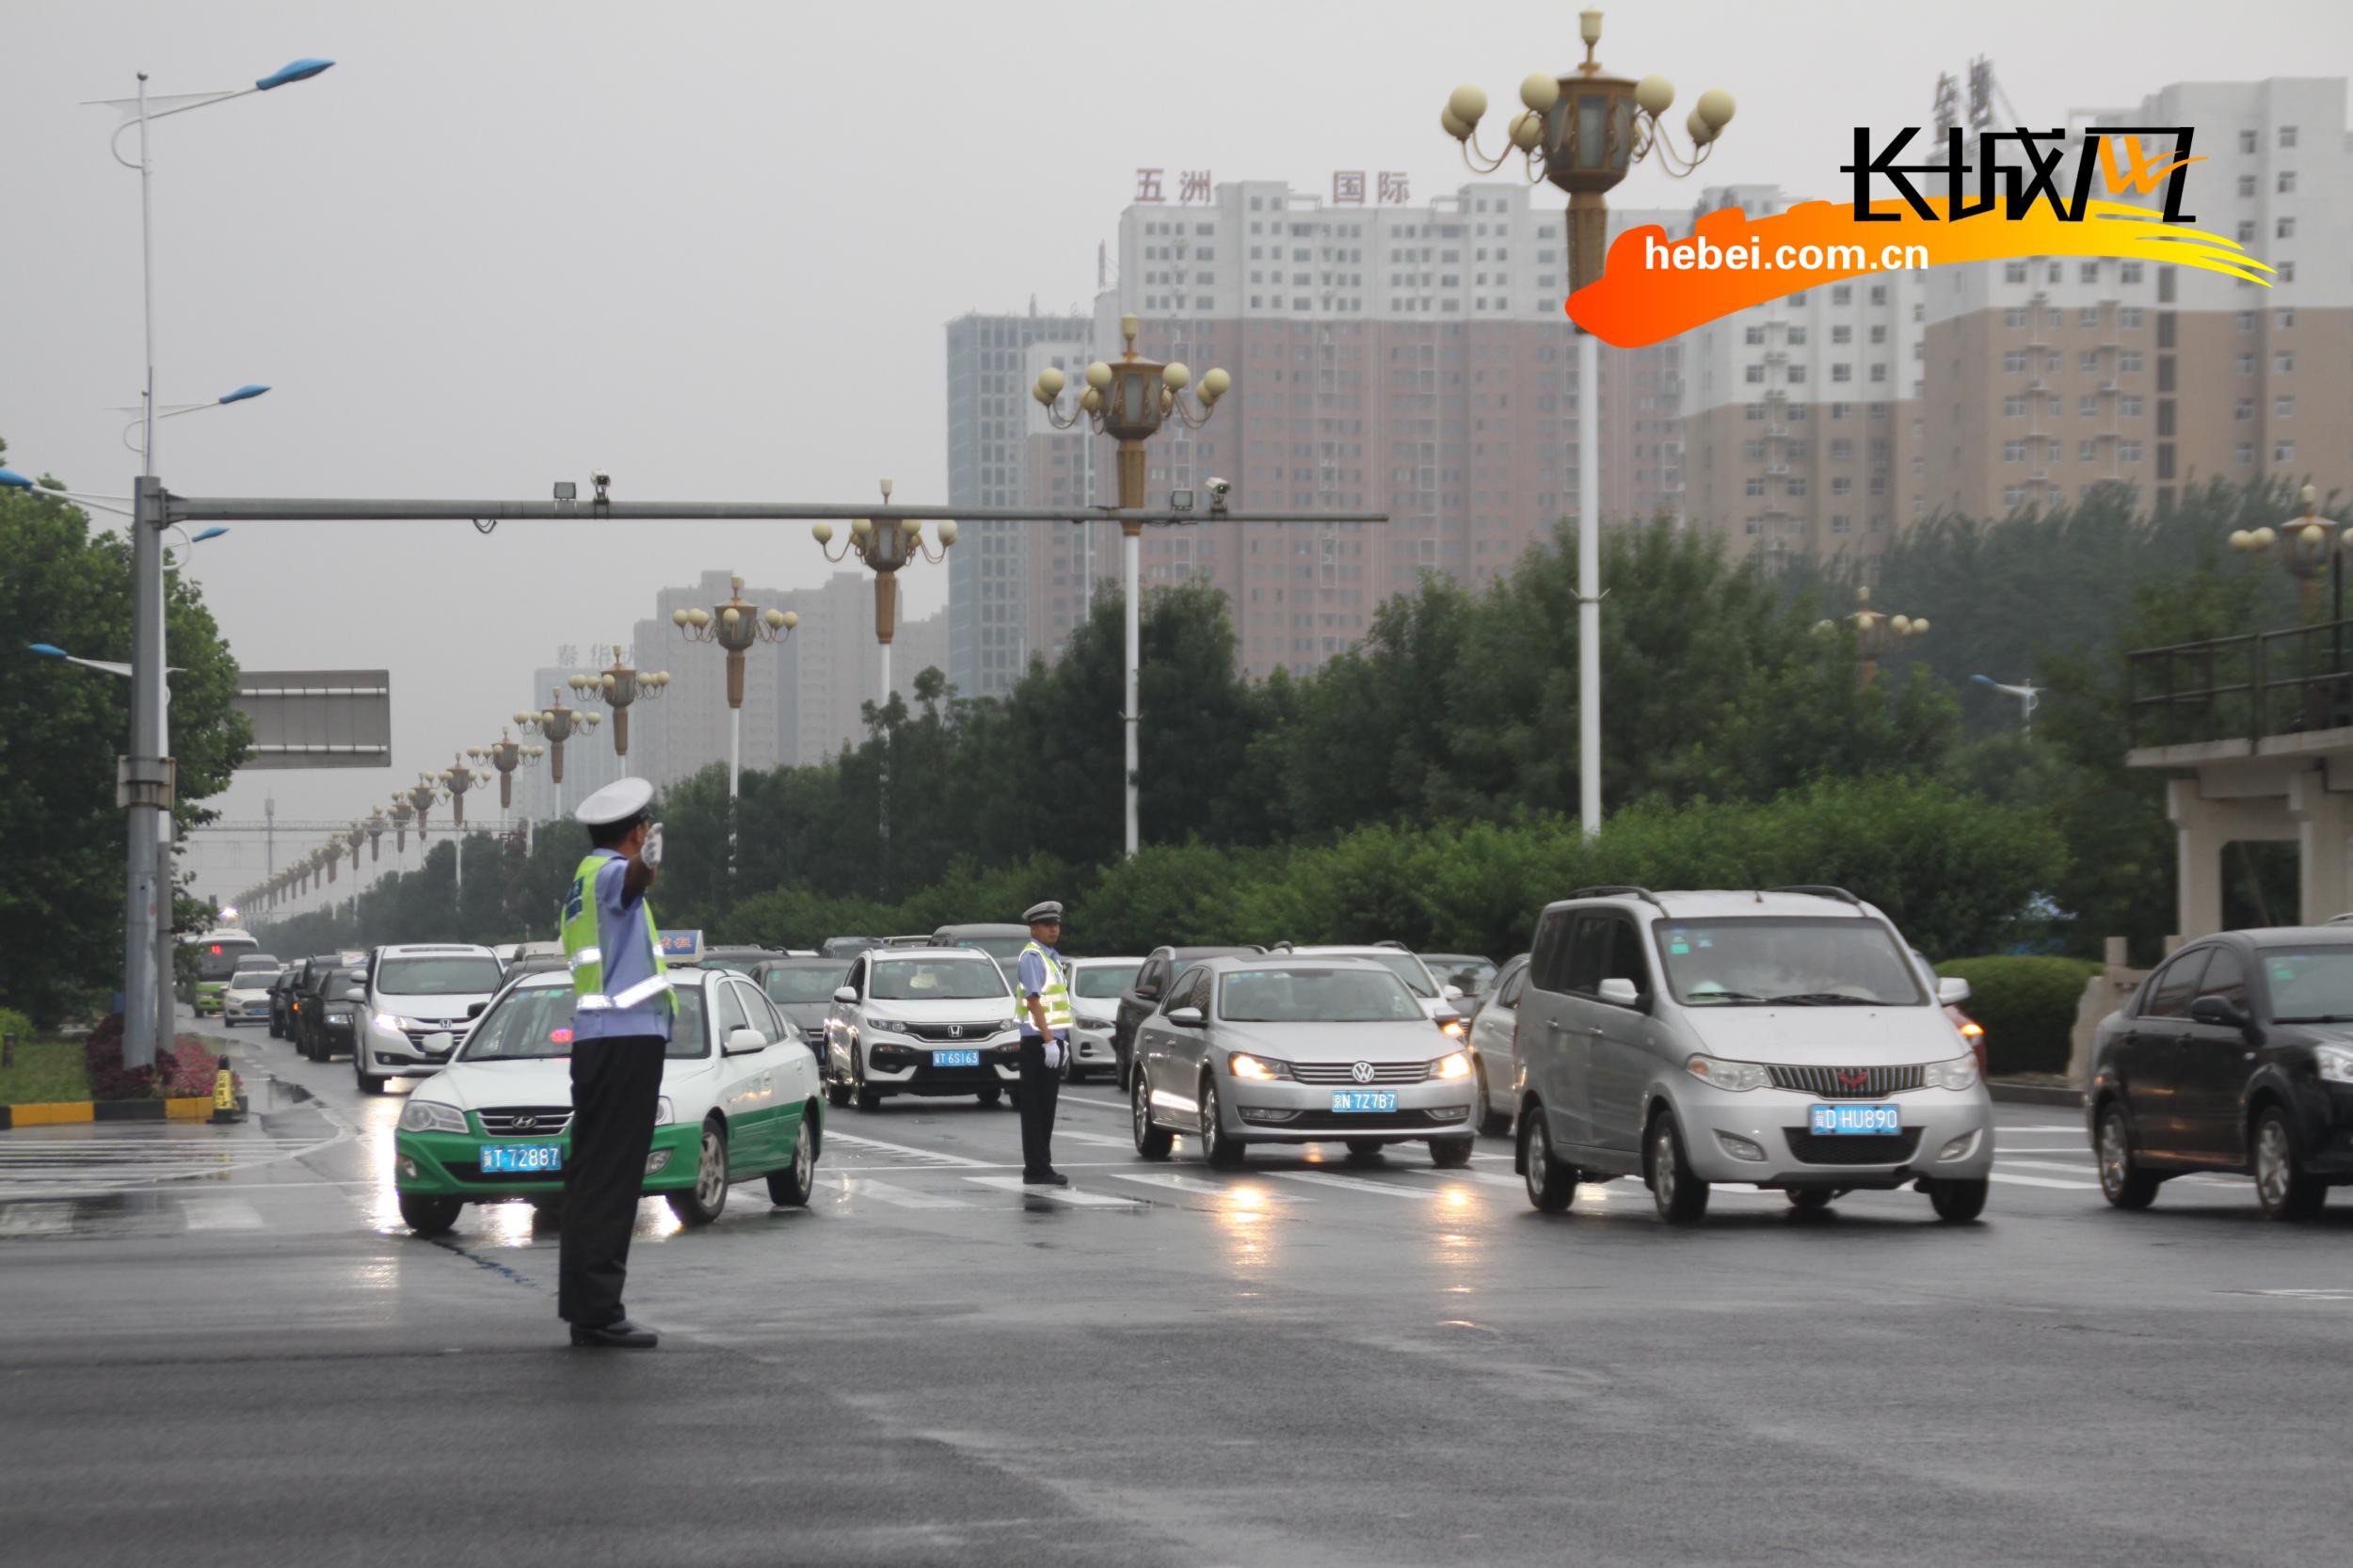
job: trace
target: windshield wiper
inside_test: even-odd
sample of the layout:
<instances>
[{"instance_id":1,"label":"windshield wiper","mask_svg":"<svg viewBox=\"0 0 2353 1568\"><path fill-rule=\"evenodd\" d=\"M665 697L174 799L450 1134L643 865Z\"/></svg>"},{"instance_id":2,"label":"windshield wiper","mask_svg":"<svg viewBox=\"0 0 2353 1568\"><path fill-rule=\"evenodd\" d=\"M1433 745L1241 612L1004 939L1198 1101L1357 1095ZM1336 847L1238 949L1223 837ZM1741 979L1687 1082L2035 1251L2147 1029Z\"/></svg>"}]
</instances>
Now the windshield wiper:
<instances>
[{"instance_id":1,"label":"windshield wiper","mask_svg":"<svg viewBox=\"0 0 2353 1568\"><path fill-rule=\"evenodd\" d=\"M1876 1006L1884 1004L1873 999L1857 998L1836 993L1816 992L1784 995L1769 999L1771 1004L1784 1004L1819 1006Z\"/></svg>"},{"instance_id":2,"label":"windshield wiper","mask_svg":"<svg viewBox=\"0 0 2353 1568\"><path fill-rule=\"evenodd\" d=\"M2275 1017L2274 1022L2278 1024L2345 1023L2353 1023L2353 1014L2332 1014L2328 1015Z\"/></svg>"},{"instance_id":3,"label":"windshield wiper","mask_svg":"<svg viewBox=\"0 0 2353 1568\"><path fill-rule=\"evenodd\" d=\"M1764 999L1751 994L1727 990L1708 990L1690 994L1686 1000L1689 1004L1700 1004L1721 1001L1752 1003L1763 1002Z\"/></svg>"}]
</instances>

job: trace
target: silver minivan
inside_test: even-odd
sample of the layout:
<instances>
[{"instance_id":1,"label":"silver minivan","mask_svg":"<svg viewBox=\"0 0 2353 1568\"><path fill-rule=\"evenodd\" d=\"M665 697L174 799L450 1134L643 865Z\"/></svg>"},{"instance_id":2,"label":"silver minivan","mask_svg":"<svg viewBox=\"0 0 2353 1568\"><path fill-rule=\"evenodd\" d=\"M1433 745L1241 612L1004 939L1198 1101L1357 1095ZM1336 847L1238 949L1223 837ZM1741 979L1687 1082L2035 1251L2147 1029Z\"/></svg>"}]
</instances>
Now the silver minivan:
<instances>
[{"instance_id":1,"label":"silver minivan","mask_svg":"<svg viewBox=\"0 0 2353 1568\"><path fill-rule=\"evenodd\" d=\"M1513 1105L1518 1131L1515 1160L1535 1207L1553 1212L1568 1208L1578 1182L1641 1176L1663 1218L1681 1224L1703 1216L1713 1182L1783 1190L1800 1208L1822 1208L1847 1191L1916 1188L1944 1221L1972 1221L1983 1210L1993 1151L1992 1104L1971 1050L1943 1009L1968 998L1966 982L1945 979L1932 989L1884 914L1841 888L1663 892L1619 886L1583 889L1541 915L1513 1032Z\"/></svg>"}]
</instances>

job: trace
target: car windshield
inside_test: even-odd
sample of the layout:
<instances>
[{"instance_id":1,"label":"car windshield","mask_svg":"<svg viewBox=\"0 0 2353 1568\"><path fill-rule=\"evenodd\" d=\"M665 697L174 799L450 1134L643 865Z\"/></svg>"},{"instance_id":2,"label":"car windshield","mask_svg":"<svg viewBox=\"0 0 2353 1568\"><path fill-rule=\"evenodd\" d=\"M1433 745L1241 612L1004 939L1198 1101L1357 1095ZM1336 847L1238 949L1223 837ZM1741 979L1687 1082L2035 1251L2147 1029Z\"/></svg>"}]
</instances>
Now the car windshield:
<instances>
[{"instance_id":1,"label":"car windshield","mask_svg":"<svg viewBox=\"0 0 2353 1568\"><path fill-rule=\"evenodd\" d=\"M764 989L771 1000L779 1003L818 1003L827 1001L847 978L848 964L828 962L775 968L768 970L763 977Z\"/></svg>"},{"instance_id":2,"label":"car windshield","mask_svg":"<svg viewBox=\"0 0 2353 1568\"><path fill-rule=\"evenodd\" d=\"M997 959L1005 960L1016 958L1026 946L1028 939L1026 936L955 936L949 945L978 950Z\"/></svg>"},{"instance_id":3,"label":"car windshield","mask_svg":"<svg viewBox=\"0 0 2353 1568\"><path fill-rule=\"evenodd\" d=\"M267 989L277 978L277 971L245 970L234 973L229 983L229 989L243 991L254 991Z\"/></svg>"},{"instance_id":4,"label":"car windshield","mask_svg":"<svg viewBox=\"0 0 2353 1568\"><path fill-rule=\"evenodd\" d=\"M1424 964L1436 973L1442 985L1449 984L1457 987L1467 997L1481 996L1491 989L1498 972L1497 965L1482 958L1424 955Z\"/></svg>"},{"instance_id":5,"label":"car windshield","mask_svg":"<svg viewBox=\"0 0 2353 1568\"><path fill-rule=\"evenodd\" d=\"M235 971L240 961L254 952L253 943L205 942L200 950L198 957L199 978L203 981L217 982L224 981Z\"/></svg>"},{"instance_id":6,"label":"car windshield","mask_svg":"<svg viewBox=\"0 0 2353 1568\"><path fill-rule=\"evenodd\" d=\"M497 989L504 977L502 968L493 957L480 956L386 958L379 968L376 985L380 993L401 996L486 995Z\"/></svg>"},{"instance_id":7,"label":"car windshield","mask_svg":"<svg viewBox=\"0 0 2353 1568\"><path fill-rule=\"evenodd\" d=\"M2279 1023L2353 1022L2353 945L2260 949L2258 956L2268 986L2274 1020Z\"/></svg>"},{"instance_id":8,"label":"car windshield","mask_svg":"<svg viewBox=\"0 0 2353 1568\"><path fill-rule=\"evenodd\" d=\"M1433 984L1427 968L1417 957L1409 953L1389 952L1367 956L1391 969L1415 996L1427 999L1435 998L1439 993Z\"/></svg>"},{"instance_id":9,"label":"car windshield","mask_svg":"<svg viewBox=\"0 0 2353 1568\"><path fill-rule=\"evenodd\" d=\"M345 1000L364 995L365 975L339 973L330 977L324 991L325 1000Z\"/></svg>"},{"instance_id":10,"label":"car windshield","mask_svg":"<svg viewBox=\"0 0 2353 1568\"><path fill-rule=\"evenodd\" d=\"M571 1054L574 992L570 986L543 984L516 987L486 1013L466 1039L457 1056L464 1061L502 1061L565 1058ZM672 990L678 1007L665 1056L672 1059L699 1059L709 1054L703 1023L703 998L700 986L678 984Z\"/></svg>"},{"instance_id":11,"label":"car windshield","mask_svg":"<svg viewBox=\"0 0 2353 1568\"><path fill-rule=\"evenodd\" d=\"M1002 998L1008 994L1006 978L994 962L984 958L889 959L874 965L871 991L872 1000L963 1000Z\"/></svg>"},{"instance_id":12,"label":"car windshield","mask_svg":"<svg viewBox=\"0 0 2353 1568\"><path fill-rule=\"evenodd\" d=\"M1139 963L1091 965L1078 969L1074 977L1074 991L1077 996L1096 1000L1116 1000L1131 984L1143 966Z\"/></svg>"},{"instance_id":13,"label":"car windshield","mask_svg":"<svg viewBox=\"0 0 2353 1568\"><path fill-rule=\"evenodd\" d=\"M1677 1000L1689 1005L1919 1005L1929 1000L1915 967L1883 924L1869 919L1742 917L1714 920L1657 920L1653 930L1668 988Z\"/></svg>"},{"instance_id":14,"label":"car windshield","mask_svg":"<svg viewBox=\"0 0 2353 1568\"><path fill-rule=\"evenodd\" d=\"M699 960L699 967L709 969L744 972L772 955L765 953L716 954L706 952Z\"/></svg>"},{"instance_id":15,"label":"car windshield","mask_svg":"<svg viewBox=\"0 0 2353 1568\"><path fill-rule=\"evenodd\" d=\"M239 959L236 967L239 971L249 970L275 970L281 967L281 962L276 955L248 953Z\"/></svg>"},{"instance_id":16,"label":"car windshield","mask_svg":"<svg viewBox=\"0 0 2353 1568\"><path fill-rule=\"evenodd\" d=\"M1295 966L1273 966L1231 971L1219 980L1219 1018L1232 1023L1425 1021L1425 1014L1401 981L1393 973L1375 968Z\"/></svg>"}]
</instances>

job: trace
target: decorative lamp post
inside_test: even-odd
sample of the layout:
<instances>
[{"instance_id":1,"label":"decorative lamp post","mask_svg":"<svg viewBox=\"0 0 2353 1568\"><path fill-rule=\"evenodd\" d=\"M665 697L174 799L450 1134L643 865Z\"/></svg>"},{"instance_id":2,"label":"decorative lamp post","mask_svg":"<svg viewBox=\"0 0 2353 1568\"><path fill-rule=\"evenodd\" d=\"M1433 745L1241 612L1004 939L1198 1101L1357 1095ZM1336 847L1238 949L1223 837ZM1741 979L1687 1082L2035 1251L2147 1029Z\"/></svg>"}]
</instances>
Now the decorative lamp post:
<instances>
[{"instance_id":1,"label":"decorative lamp post","mask_svg":"<svg viewBox=\"0 0 2353 1568\"><path fill-rule=\"evenodd\" d=\"M757 642L773 643L789 634L798 624L797 613L770 609L763 612L742 598L743 577L730 576L730 598L708 611L699 608L674 610L671 619L689 643L717 643L727 653L727 690L730 717L729 801L737 797L740 770L741 707L744 696L746 651Z\"/></svg>"},{"instance_id":2,"label":"decorative lamp post","mask_svg":"<svg viewBox=\"0 0 2353 1568\"><path fill-rule=\"evenodd\" d=\"M1119 508L1131 513L1145 506L1146 442L1172 414L1190 429L1203 426L1232 382L1227 371L1214 367L1203 376L1192 401L1184 395L1193 385L1191 370L1181 362L1162 363L1140 357L1134 345L1141 327L1136 315L1125 314L1120 323L1126 349L1118 361L1090 363L1075 408L1065 411L1060 401L1067 383L1063 372L1050 366L1042 371L1032 392L1057 428L1072 428L1082 420L1117 441L1116 469ZM1139 842L1140 521L1122 518L1125 649L1124 693L1125 853L1132 857Z\"/></svg>"},{"instance_id":3,"label":"decorative lamp post","mask_svg":"<svg viewBox=\"0 0 2353 1568\"><path fill-rule=\"evenodd\" d=\"M2233 531L2228 539L2233 549L2249 553L2261 553L2278 547L2281 566L2297 581L2301 619L2310 622L2319 619L2320 578L2327 572L2331 620L2344 619L2342 547L2353 544L2353 528L2339 536L2333 521L2319 511L2317 488L2307 483L2300 490L2304 510L2277 526Z\"/></svg>"},{"instance_id":4,"label":"decorative lamp post","mask_svg":"<svg viewBox=\"0 0 2353 1568\"><path fill-rule=\"evenodd\" d=\"M649 700L662 696L671 680L667 671L639 672L627 664L621 645L613 645L611 666L596 674L574 676L567 682L580 698L601 699L613 708L615 756L627 756L629 736L629 708L641 696Z\"/></svg>"},{"instance_id":5,"label":"decorative lamp post","mask_svg":"<svg viewBox=\"0 0 2353 1568\"><path fill-rule=\"evenodd\" d=\"M418 784L407 790L407 799L414 810L422 853L427 839L429 809L443 797L439 776L420 773Z\"/></svg>"},{"instance_id":6,"label":"decorative lamp post","mask_svg":"<svg viewBox=\"0 0 2353 1568\"><path fill-rule=\"evenodd\" d=\"M488 784L490 776L487 771L479 770L470 765L468 759L481 760L484 755L482 748L474 747L456 757L453 766L436 776L452 807L454 824L460 831L464 827L463 804L467 791L478 784Z\"/></svg>"},{"instance_id":7,"label":"decorative lamp post","mask_svg":"<svg viewBox=\"0 0 2353 1568\"><path fill-rule=\"evenodd\" d=\"M395 834L396 856L405 855L406 829L414 813L404 792L396 792L392 798L389 816Z\"/></svg>"},{"instance_id":8,"label":"decorative lamp post","mask_svg":"<svg viewBox=\"0 0 2353 1568\"><path fill-rule=\"evenodd\" d=\"M371 863L377 863L380 859L380 837L389 824L383 809L379 808L371 813L364 824L369 842Z\"/></svg>"},{"instance_id":9,"label":"decorative lamp post","mask_svg":"<svg viewBox=\"0 0 2353 1568\"><path fill-rule=\"evenodd\" d=\"M367 829L364 821L355 820L342 835L354 872L356 884L360 880L360 847L367 838Z\"/></svg>"},{"instance_id":10,"label":"decorative lamp post","mask_svg":"<svg viewBox=\"0 0 2353 1568\"><path fill-rule=\"evenodd\" d=\"M519 768L533 762L545 754L545 747L515 742L503 728L500 741L483 750L500 779L502 812L511 808L513 776Z\"/></svg>"},{"instance_id":11,"label":"decorative lamp post","mask_svg":"<svg viewBox=\"0 0 2353 1568\"><path fill-rule=\"evenodd\" d=\"M1593 53L1601 36L1602 12L1590 7L1578 16L1587 58L1571 75L1531 74L1519 86L1524 110L1509 125L1510 148L1523 154L1530 183L1545 179L1570 195L1567 217L1570 294L1600 279L1605 269L1608 243L1607 193L1623 180L1632 165L1652 157L1673 176L1686 177L1705 162L1736 107L1732 94L1719 88L1702 93L1685 125L1691 151L1678 151L1663 120L1675 96L1671 81L1655 73L1637 82L1605 74ZM1598 340L1578 328L1578 525L1580 816L1587 837L1598 833L1602 811L1600 743ZM1509 150L1489 158L1476 144L1477 124L1487 110L1487 94L1474 86L1456 88L1440 118L1444 132L1463 146L1465 160L1476 172L1492 173L1513 156Z\"/></svg>"},{"instance_id":12,"label":"decorative lamp post","mask_svg":"<svg viewBox=\"0 0 2353 1568\"><path fill-rule=\"evenodd\" d=\"M552 688L552 700L549 707L536 712L520 712L513 716L517 725L526 729L535 729L548 741L550 747L552 780L560 785L563 779L563 744L584 725L592 731L601 721L600 715L592 712L584 713L564 706L561 691Z\"/></svg>"},{"instance_id":13,"label":"decorative lamp post","mask_svg":"<svg viewBox=\"0 0 2353 1568\"><path fill-rule=\"evenodd\" d=\"M327 880L330 884L337 880L337 868L344 852L343 846L339 840L331 839L321 847L321 852L327 871Z\"/></svg>"},{"instance_id":14,"label":"decorative lamp post","mask_svg":"<svg viewBox=\"0 0 2353 1568\"><path fill-rule=\"evenodd\" d=\"M937 526L938 548L936 552L923 542L920 520L853 519L847 538L838 552L831 548L835 531L828 521L812 524L812 533L827 561L840 563L855 552L874 573L875 632L880 650L880 679L877 699L879 708L888 708L891 691L890 652L895 634L897 604L897 573L918 557L938 565L958 537L957 522L944 519ZM883 499L888 505L894 483L887 478L879 483Z\"/></svg>"},{"instance_id":15,"label":"decorative lamp post","mask_svg":"<svg viewBox=\"0 0 2353 1568\"><path fill-rule=\"evenodd\" d=\"M1866 586L1856 589L1859 608L1843 621L1852 629L1861 661L1858 669L1859 686L1867 691L1876 680L1879 661L1913 639L1926 634L1930 629L1930 621L1899 614L1886 615L1869 607L1870 589ZM1835 634L1840 622L1825 619L1817 622L1814 631L1822 637Z\"/></svg>"}]
</instances>

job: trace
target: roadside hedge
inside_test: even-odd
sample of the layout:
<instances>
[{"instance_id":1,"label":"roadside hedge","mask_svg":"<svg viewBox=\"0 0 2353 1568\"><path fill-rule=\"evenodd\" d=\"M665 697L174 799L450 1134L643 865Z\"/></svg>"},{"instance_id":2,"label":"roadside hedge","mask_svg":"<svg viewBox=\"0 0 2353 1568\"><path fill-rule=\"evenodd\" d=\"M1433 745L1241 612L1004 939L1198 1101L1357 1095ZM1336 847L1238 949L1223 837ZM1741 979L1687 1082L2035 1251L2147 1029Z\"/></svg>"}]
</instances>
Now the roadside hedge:
<instances>
[{"instance_id":1,"label":"roadside hedge","mask_svg":"<svg viewBox=\"0 0 2353 1568\"><path fill-rule=\"evenodd\" d=\"M2072 1034L2086 984L2104 968L2095 961L2064 957L2004 955L1950 960L1935 966L1940 976L1964 978L1972 986L1972 997L1963 1009L1986 1030L1989 1075L1998 1077L2028 1072L2064 1073L2069 1066Z\"/></svg>"}]
</instances>

